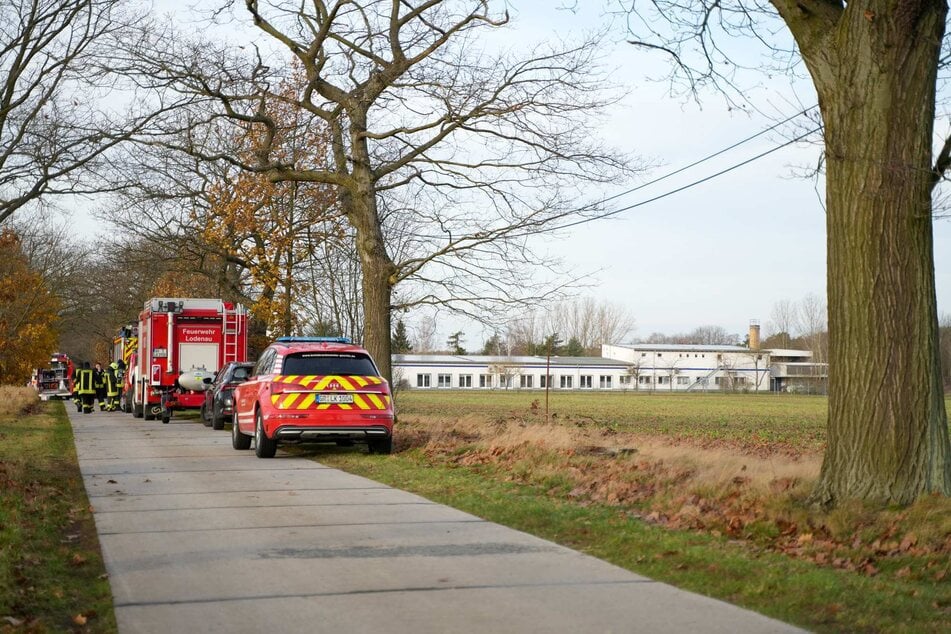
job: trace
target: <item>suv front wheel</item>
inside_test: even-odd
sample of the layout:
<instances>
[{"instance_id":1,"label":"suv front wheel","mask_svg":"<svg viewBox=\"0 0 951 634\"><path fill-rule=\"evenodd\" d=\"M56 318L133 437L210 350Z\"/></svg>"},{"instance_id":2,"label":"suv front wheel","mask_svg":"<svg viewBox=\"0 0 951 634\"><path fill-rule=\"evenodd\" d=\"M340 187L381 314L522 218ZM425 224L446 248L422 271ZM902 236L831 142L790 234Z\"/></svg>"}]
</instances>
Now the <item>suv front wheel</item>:
<instances>
[{"instance_id":1,"label":"suv front wheel","mask_svg":"<svg viewBox=\"0 0 951 634\"><path fill-rule=\"evenodd\" d=\"M232 445L235 450L246 450L250 448L251 442L251 437L244 434L239 430L236 418L232 423Z\"/></svg>"}]
</instances>

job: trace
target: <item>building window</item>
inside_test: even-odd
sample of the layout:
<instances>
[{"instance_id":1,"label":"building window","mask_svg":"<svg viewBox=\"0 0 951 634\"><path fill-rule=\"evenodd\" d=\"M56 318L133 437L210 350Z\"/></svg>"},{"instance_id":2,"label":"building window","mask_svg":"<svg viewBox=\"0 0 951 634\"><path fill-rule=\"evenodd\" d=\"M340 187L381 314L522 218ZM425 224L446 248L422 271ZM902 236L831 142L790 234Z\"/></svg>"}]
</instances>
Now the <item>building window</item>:
<instances>
[{"instance_id":1,"label":"building window","mask_svg":"<svg viewBox=\"0 0 951 634\"><path fill-rule=\"evenodd\" d=\"M621 375L619 378L619 383L622 385L629 385L632 377L629 375Z\"/></svg>"},{"instance_id":2,"label":"building window","mask_svg":"<svg viewBox=\"0 0 951 634\"><path fill-rule=\"evenodd\" d=\"M472 375L459 375L459 388L472 388Z\"/></svg>"},{"instance_id":3,"label":"building window","mask_svg":"<svg viewBox=\"0 0 951 634\"><path fill-rule=\"evenodd\" d=\"M573 377L571 376L562 375L560 378L560 387L564 389L569 389L573 387Z\"/></svg>"},{"instance_id":4,"label":"building window","mask_svg":"<svg viewBox=\"0 0 951 634\"><path fill-rule=\"evenodd\" d=\"M670 383L670 377L668 376L662 376L664 375L657 377L657 384L660 385L666 385Z\"/></svg>"},{"instance_id":5,"label":"building window","mask_svg":"<svg viewBox=\"0 0 951 634\"><path fill-rule=\"evenodd\" d=\"M426 388L431 387L431 375L427 374L417 374L417 387Z\"/></svg>"},{"instance_id":6,"label":"building window","mask_svg":"<svg viewBox=\"0 0 951 634\"><path fill-rule=\"evenodd\" d=\"M479 374L479 388L492 388L492 374Z\"/></svg>"},{"instance_id":7,"label":"building window","mask_svg":"<svg viewBox=\"0 0 951 634\"><path fill-rule=\"evenodd\" d=\"M599 387L602 389L612 389L612 376L608 375L601 375L599 378Z\"/></svg>"},{"instance_id":8,"label":"building window","mask_svg":"<svg viewBox=\"0 0 951 634\"><path fill-rule=\"evenodd\" d=\"M552 375L542 375L538 378L540 379L539 386L543 388L553 387Z\"/></svg>"},{"instance_id":9,"label":"building window","mask_svg":"<svg viewBox=\"0 0 951 634\"><path fill-rule=\"evenodd\" d=\"M687 385L691 382L689 377L682 376L678 376L677 379L677 384L680 385Z\"/></svg>"},{"instance_id":10,"label":"building window","mask_svg":"<svg viewBox=\"0 0 951 634\"><path fill-rule=\"evenodd\" d=\"M735 377L733 380L734 384L739 385L745 385L748 383L748 379L749 378L740 376L741 377Z\"/></svg>"},{"instance_id":11,"label":"building window","mask_svg":"<svg viewBox=\"0 0 951 634\"><path fill-rule=\"evenodd\" d=\"M520 375L520 388L533 388L533 375Z\"/></svg>"},{"instance_id":12,"label":"building window","mask_svg":"<svg viewBox=\"0 0 951 634\"><path fill-rule=\"evenodd\" d=\"M647 353L641 353L641 357L643 358L647 356Z\"/></svg>"},{"instance_id":13,"label":"building window","mask_svg":"<svg viewBox=\"0 0 951 634\"><path fill-rule=\"evenodd\" d=\"M499 388L508 388L512 387L512 377L502 374L498 374L499 382Z\"/></svg>"},{"instance_id":14,"label":"building window","mask_svg":"<svg viewBox=\"0 0 951 634\"><path fill-rule=\"evenodd\" d=\"M644 385L650 385L651 383L651 376L640 376L639 379L639 384Z\"/></svg>"},{"instance_id":15,"label":"building window","mask_svg":"<svg viewBox=\"0 0 951 634\"><path fill-rule=\"evenodd\" d=\"M656 356L659 358L662 357L662 353L658 353Z\"/></svg>"},{"instance_id":16,"label":"building window","mask_svg":"<svg viewBox=\"0 0 951 634\"><path fill-rule=\"evenodd\" d=\"M451 374L438 374L437 379L437 387L442 388L447 388L451 387Z\"/></svg>"},{"instance_id":17,"label":"building window","mask_svg":"<svg viewBox=\"0 0 951 634\"><path fill-rule=\"evenodd\" d=\"M592 375L580 375L579 386L581 388L592 388Z\"/></svg>"}]
</instances>

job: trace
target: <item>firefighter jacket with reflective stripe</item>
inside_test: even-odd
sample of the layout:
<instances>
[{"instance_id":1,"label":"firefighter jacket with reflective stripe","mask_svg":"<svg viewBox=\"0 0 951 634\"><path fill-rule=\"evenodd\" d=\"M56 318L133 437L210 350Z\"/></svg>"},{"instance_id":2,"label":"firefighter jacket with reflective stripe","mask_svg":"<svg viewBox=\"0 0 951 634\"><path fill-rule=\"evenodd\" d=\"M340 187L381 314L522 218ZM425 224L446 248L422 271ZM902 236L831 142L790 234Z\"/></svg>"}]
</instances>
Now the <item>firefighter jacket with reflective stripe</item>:
<instances>
[{"instance_id":1,"label":"firefighter jacket with reflective stripe","mask_svg":"<svg viewBox=\"0 0 951 634\"><path fill-rule=\"evenodd\" d=\"M78 386L79 384L78 393L81 394L95 394L94 371L91 369L83 369L78 371Z\"/></svg>"},{"instance_id":2,"label":"firefighter jacket with reflective stripe","mask_svg":"<svg viewBox=\"0 0 951 634\"><path fill-rule=\"evenodd\" d=\"M111 368L104 371L104 375L105 387L107 392L107 396L118 396L119 392L118 380Z\"/></svg>"},{"instance_id":3,"label":"firefighter jacket with reflective stripe","mask_svg":"<svg viewBox=\"0 0 951 634\"><path fill-rule=\"evenodd\" d=\"M105 387L104 372L101 370L93 370L94 376L94 386L97 390Z\"/></svg>"}]
</instances>

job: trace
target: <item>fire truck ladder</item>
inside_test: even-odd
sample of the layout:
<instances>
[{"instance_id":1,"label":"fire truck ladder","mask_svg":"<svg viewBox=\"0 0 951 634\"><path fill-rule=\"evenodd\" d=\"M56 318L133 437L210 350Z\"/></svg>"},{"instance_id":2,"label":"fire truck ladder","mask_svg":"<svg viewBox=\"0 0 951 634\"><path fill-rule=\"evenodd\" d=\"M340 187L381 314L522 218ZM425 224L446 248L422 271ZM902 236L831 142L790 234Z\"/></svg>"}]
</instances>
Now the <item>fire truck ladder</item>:
<instances>
[{"instance_id":1,"label":"fire truck ladder","mask_svg":"<svg viewBox=\"0 0 951 634\"><path fill-rule=\"evenodd\" d=\"M226 363L238 360L238 343L240 331L240 322L237 309L232 310L224 309L223 314L222 340L223 342L223 362Z\"/></svg>"}]
</instances>

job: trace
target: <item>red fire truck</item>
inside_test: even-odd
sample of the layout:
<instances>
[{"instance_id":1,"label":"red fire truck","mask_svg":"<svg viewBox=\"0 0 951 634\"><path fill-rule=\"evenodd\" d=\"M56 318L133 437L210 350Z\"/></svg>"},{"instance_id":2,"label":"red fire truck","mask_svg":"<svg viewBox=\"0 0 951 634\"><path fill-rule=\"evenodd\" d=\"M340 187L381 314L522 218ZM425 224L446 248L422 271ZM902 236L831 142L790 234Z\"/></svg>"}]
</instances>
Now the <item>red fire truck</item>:
<instances>
[{"instance_id":1,"label":"red fire truck","mask_svg":"<svg viewBox=\"0 0 951 634\"><path fill-rule=\"evenodd\" d=\"M39 394L40 399L45 401L51 399L64 399L69 398L72 392L74 372L74 365L67 355L63 353L52 353L49 368L34 370L33 383Z\"/></svg>"},{"instance_id":2,"label":"red fire truck","mask_svg":"<svg viewBox=\"0 0 951 634\"><path fill-rule=\"evenodd\" d=\"M128 373L132 390L132 412L134 416L149 419L161 418L163 423L168 423L174 409L200 408L204 400L204 378L213 376L221 366L232 361L245 361L247 353L247 313L243 306L216 299L188 298L153 298L146 302L139 318L137 348Z\"/></svg>"}]
</instances>

